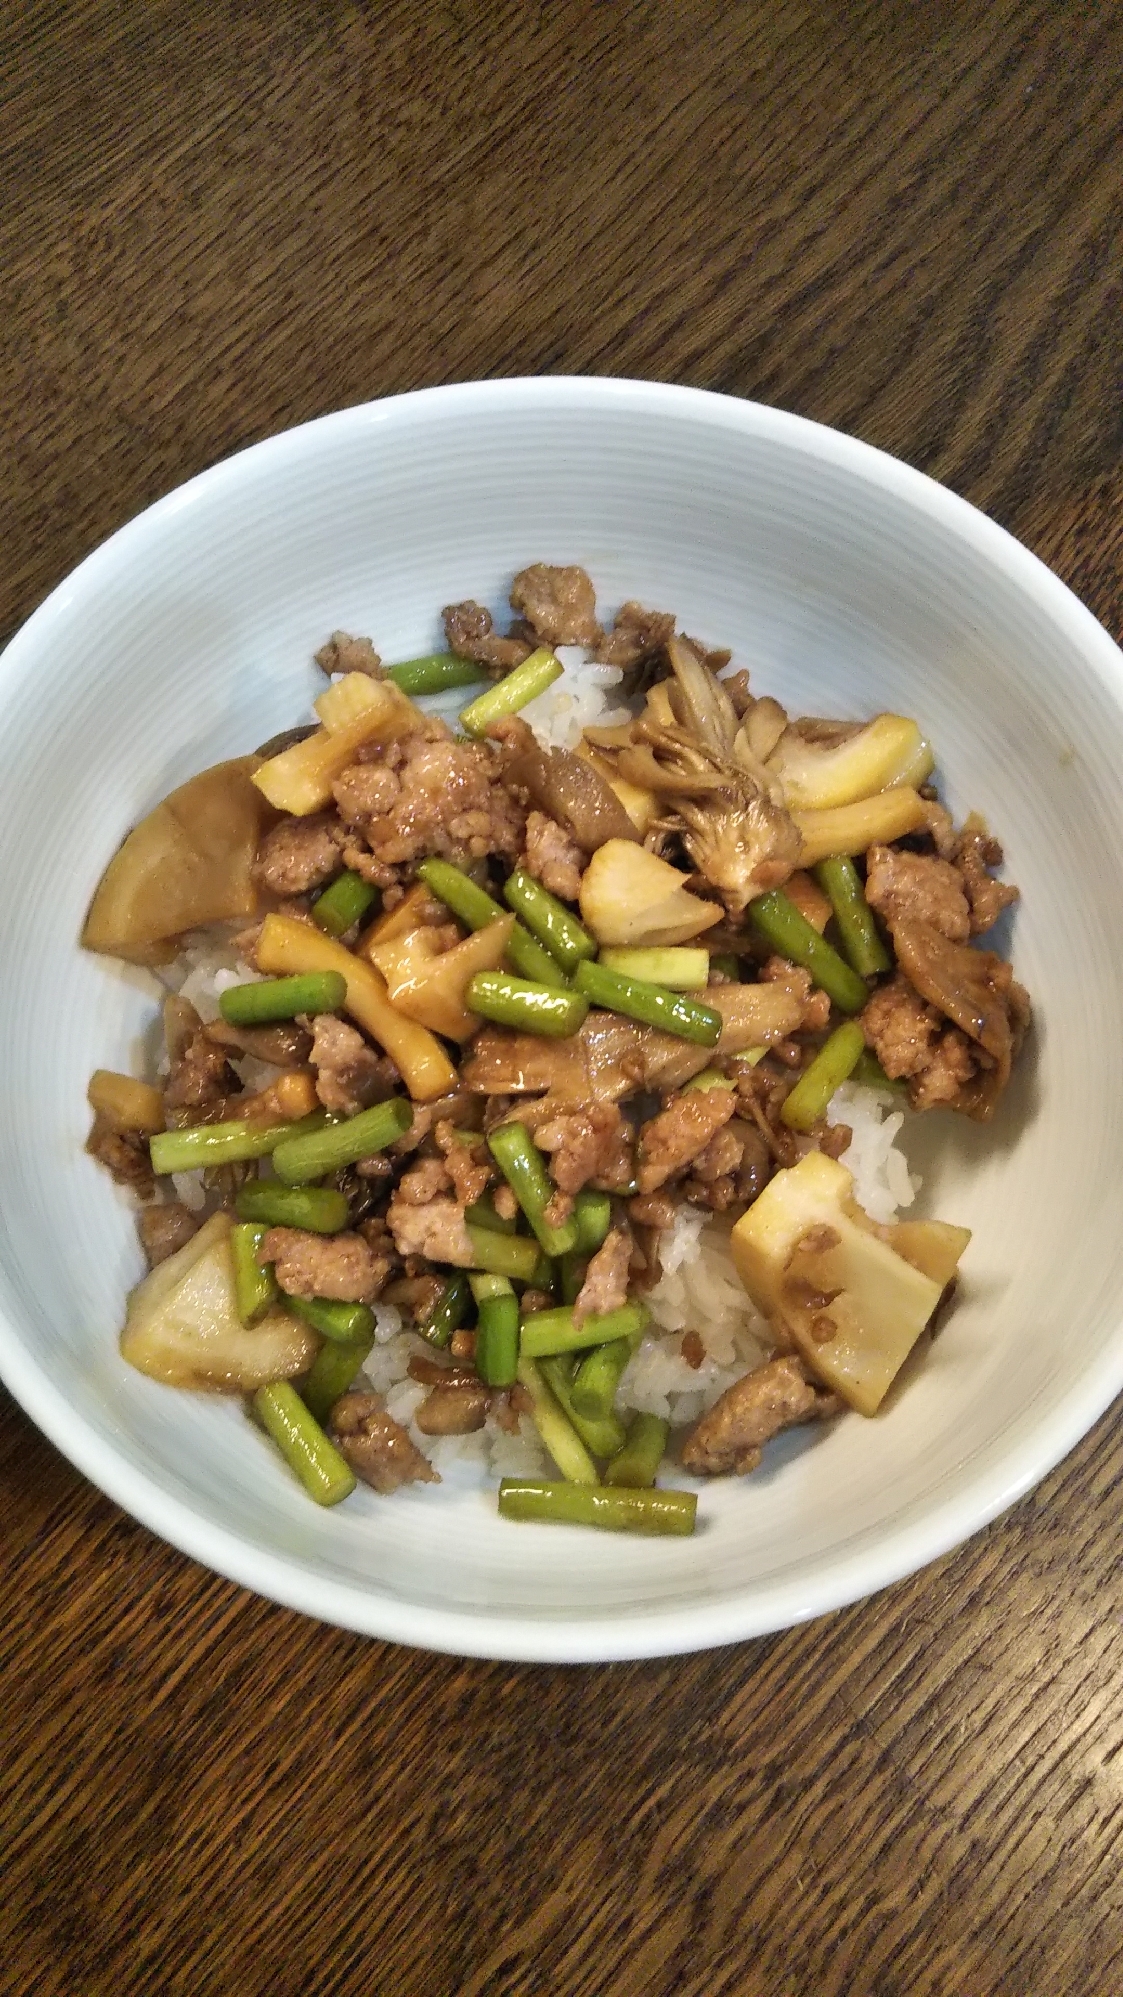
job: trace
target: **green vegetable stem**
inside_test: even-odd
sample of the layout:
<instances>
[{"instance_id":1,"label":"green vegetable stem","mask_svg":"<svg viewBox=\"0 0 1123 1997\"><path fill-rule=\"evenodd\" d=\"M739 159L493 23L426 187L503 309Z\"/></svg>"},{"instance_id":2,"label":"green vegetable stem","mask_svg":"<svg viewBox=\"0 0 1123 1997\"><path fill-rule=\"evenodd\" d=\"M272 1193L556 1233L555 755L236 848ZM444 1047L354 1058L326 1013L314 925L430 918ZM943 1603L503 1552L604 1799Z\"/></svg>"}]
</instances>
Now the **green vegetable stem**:
<instances>
[{"instance_id":1,"label":"green vegetable stem","mask_svg":"<svg viewBox=\"0 0 1123 1997\"><path fill-rule=\"evenodd\" d=\"M324 1506L335 1505L355 1489L355 1478L349 1467L291 1384L285 1380L262 1388L251 1397L254 1411L290 1467L315 1501Z\"/></svg>"}]
</instances>

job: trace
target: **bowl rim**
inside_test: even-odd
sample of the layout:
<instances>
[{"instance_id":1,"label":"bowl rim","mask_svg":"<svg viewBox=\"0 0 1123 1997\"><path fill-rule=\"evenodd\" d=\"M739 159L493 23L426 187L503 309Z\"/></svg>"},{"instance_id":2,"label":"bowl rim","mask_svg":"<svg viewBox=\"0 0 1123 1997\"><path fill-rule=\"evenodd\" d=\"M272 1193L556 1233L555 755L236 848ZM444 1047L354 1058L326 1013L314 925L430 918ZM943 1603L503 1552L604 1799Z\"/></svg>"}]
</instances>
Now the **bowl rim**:
<instances>
[{"instance_id":1,"label":"bowl rim","mask_svg":"<svg viewBox=\"0 0 1123 1997\"><path fill-rule=\"evenodd\" d=\"M458 1655L523 1662L592 1663L680 1654L741 1641L798 1624L870 1596L952 1550L1024 1495L1076 1445L1123 1388L1123 1342L1105 1352L1007 1448L950 1496L877 1530L873 1546L859 1544L806 1575L761 1584L712 1602L583 1618L475 1610L404 1599L388 1591L311 1573L207 1520L120 1454L68 1400L22 1340L13 1317L0 1308L0 1379L43 1433L98 1489L179 1550L239 1585L312 1617L373 1637ZM694 421L795 447L876 486L972 545L1060 626L1123 710L1123 654L1089 610L1043 562L988 516L922 472L865 442L786 410L697 388L620 377L548 375L442 385L348 406L269 436L218 461L143 509L86 556L47 596L0 652L0 694L83 589L110 574L148 533L268 465L298 457L335 429L367 430L455 413L484 417L516 410L624 409L658 421Z\"/></svg>"}]
</instances>

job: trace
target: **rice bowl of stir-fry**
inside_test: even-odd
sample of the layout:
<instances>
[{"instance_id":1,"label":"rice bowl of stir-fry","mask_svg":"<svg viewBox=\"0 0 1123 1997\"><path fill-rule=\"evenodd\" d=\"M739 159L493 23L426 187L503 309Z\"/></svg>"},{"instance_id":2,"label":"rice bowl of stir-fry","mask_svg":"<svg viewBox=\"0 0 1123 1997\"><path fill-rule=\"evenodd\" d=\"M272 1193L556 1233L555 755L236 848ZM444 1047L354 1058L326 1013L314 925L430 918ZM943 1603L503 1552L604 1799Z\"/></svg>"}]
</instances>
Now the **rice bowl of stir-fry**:
<instances>
[{"instance_id":1,"label":"rice bowl of stir-fry","mask_svg":"<svg viewBox=\"0 0 1123 1997\"><path fill-rule=\"evenodd\" d=\"M33 1417L108 1492L189 1552L281 1601L375 1634L482 1654L573 1659L648 1654L734 1639L822 1611L907 1572L993 1516L1068 1449L1123 1383L1113 1194L1123 1069L1101 1051L1117 984L1120 655L1091 617L1030 555L949 493L853 441L756 406L642 384L546 380L429 392L330 417L219 466L124 529L59 589L4 654L9 951L0 978L9 1043L0 1368Z\"/></svg>"}]
</instances>

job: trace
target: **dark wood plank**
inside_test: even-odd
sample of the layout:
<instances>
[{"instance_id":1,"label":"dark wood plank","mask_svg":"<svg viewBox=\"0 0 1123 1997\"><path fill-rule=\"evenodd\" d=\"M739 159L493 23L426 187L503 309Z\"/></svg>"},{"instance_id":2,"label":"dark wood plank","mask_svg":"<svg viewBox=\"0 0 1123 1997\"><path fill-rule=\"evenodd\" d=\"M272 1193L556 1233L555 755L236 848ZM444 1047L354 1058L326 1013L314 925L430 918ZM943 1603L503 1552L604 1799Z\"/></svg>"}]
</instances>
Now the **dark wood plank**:
<instances>
[{"instance_id":1,"label":"dark wood plank","mask_svg":"<svg viewBox=\"0 0 1123 1997\"><path fill-rule=\"evenodd\" d=\"M530 371L633 372L756 396L844 426L934 472L1012 526L1123 634L1123 343L1120 272L1123 15L1038 0L728 4L389 5L23 3L0 24L0 388L7 456L0 506L0 629L10 629L104 535L175 482L244 443L341 403L431 382ZM0 1492L4 1525L0 1988L52 1997L385 1992L568 1997L1104 1997L1123 1986L1120 1420L1112 1413L1040 1490L965 1549L883 1596L805 1629L700 1658L596 1670L526 1669L425 1657L308 1624L203 1573L92 1492L0 1395Z\"/></svg>"}]
</instances>

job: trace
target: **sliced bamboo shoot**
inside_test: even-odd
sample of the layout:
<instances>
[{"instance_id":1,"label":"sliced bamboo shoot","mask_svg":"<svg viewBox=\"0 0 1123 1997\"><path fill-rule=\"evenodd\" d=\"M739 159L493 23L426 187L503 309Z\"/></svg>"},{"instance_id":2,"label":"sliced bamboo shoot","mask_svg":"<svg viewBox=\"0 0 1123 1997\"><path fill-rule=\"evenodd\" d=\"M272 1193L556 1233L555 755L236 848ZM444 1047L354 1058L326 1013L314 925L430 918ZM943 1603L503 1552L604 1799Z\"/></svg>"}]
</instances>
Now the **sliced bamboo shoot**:
<instances>
[{"instance_id":1,"label":"sliced bamboo shoot","mask_svg":"<svg viewBox=\"0 0 1123 1997\"><path fill-rule=\"evenodd\" d=\"M805 869L828 857L864 853L872 843L888 843L920 828L927 822L926 808L915 789L902 784L856 803L823 810L795 811L793 817L802 839L800 866Z\"/></svg>"},{"instance_id":2,"label":"sliced bamboo shoot","mask_svg":"<svg viewBox=\"0 0 1123 1997\"><path fill-rule=\"evenodd\" d=\"M803 738L797 724L786 729L768 762L768 769L780 778L788 808L795 811L840 807L865 799L891 786L906 783L914 787L928 779L934 764L933 754L914 720L885 712L833 747Z\"/></svg>"},{"instance_id":3,"label":"sliced bamboo shoot","mask_svg":"<svg viewBox=\"0 0 1123 1997\"><path fill-rule=\"evenodd\" d=\"M375 958L376 944L371 956L386 977L390 1001L408 1017L438 1033L464 1043L481 1027L481 1018L466 1007L465 996L469 982L477 971L500 969L516 919L512 915L486 925L450 950L440 951L433 940L433 931L417 930L410 937L389 939Z\"/></svg>"},{"instance_id":4,"label":"sliced bamboo shoot","mask_svg":"<svg viewBox=\"0 0 1123 1997\"><path fill-rule=\"evenodd\" d=\"M895 1252L943 1288L956 1275L959 1262L971 1238L971 1231L938 1220L898 1222L889 1228L890 1244Z\"/></svg>"},{"instance_id":5,"label":"sliced bamboo shoot","mask_svg":"<svg viewBox=\"0 0 1123 1997\"><path fill-rule=\"evenodd\" d=\"M450 921L449 912L432 895L423 882L416 882L406 893L394 909L377 917L360 937L356 947L358 954L376 961L372 955L373 946L389 938L406 935L421 926Z\"/></svg>"},{"instance_id":6,"label":"sliced bamboo shoot","mask_svg":"<svg viewBox=\"0 0 1123 1997\"><path fill-rule=\"evenodd\" d=\"M336 734L366 716L373 714L381 715L386 711L381 689L386 683L360 672L352 672L335 681L317 697L313 705L323 727L331 734Z\"/></svg>"},{"instance_id":7,"label":"sliced bamboo shoot","mask_svg":"<svg viewBox=\"0 0 1123 1997\"><path fill-rule=\"evenodd\" d=\"M242 1394L274 1381L296 1377L309 1369L320 1341L308 1325L277 1307L251 1327L243 1325L238 1315L229 1238L230 1216L217 1212L186 1245L154 1269L130 1294L120 1348L125 1361L150 1376L172 1386Z\"/></svg>"},{"instance_id":8,"label":"sliced bamboo shoot","mask_svg":"<svg viewBox=\"0 0 1123 1997\"><path fill-rule=\"evenodd\" d=\"M413 1100L428 1101L450 1092L458 1085L455 1068L431 1032L396 1009L390 1001L384 979L374 967L308 923L271 912L265 919L255 952L258 967L268 974L285 975L337 969L347 979L346 1009L395 1061Z\"/></svg>"},{"instance_id":9,"label":"sliced bamboo shoot","mask_svg":"<svg viewBox=\"0 0 1123 1997\"><path fill-rule=\"evenodd\" d=\"M258 904L252 869L262 832L273 822L273 813L251 779L255 758L243 757L212 766L172 792L131 831L105 871L90 906L81 939L87 949L141 963L166 961L173 953L166 940L213 922L253 916Z\"/></svg>"},{"instance_id":10,"label":"sliced bamboo shoot","mask_svg":"<svg viewBox=\"0 0 1123 1997\"><path fill-rule=\"evenodd\" d=\"M582 879L580 898L581 915L599 943L614 946L635 947L686 942L722 920L724 911L718 904L700 899L684 887L681 872L637 844L623 839L610 839L595 852Z\"/></svg>"},{"instance_id":11,"label":"sliced bamboo shoot","mask_svg":"<svg viewBox=\"0 0 1123 1997\"><path fill-rule=\"evenodd\" d=\"M945 1229L918 1248L919 1235L912 1238L913 1258L897 1251L854 1202L852 1176L841 1164L813 1151L792 1168L778 1172L733 1230L731 1243L738 1272L756 1305L785 1331L817 1376L866 1416L873 1414L934 1310L968 1239L967 1230ZM942 1271L939 1281L917 1265L923 1252Z\"/></svg>"},{"instance_id":12,"label":"sliced bamboo shoot","mask_svg":"<svg viewBox=\"0 0 1123 1997\"><path fill-rule=\"evenodd\" d=\"M358 749L373 740L390 740L412 732L418 724L419 712L391 681L368 681L364 675L351 675L369 689L352 718L329 730L326 726L261 765L253 774L253 784L277 809L298 816L310 815L330 803L334 781L353 760ZM340 689L333 688L320 697L321 703Z\"/></svg>"},{"instance_id":13,"label":"sliced bamboo shoot","mask_svg":"<svg viewBox=\"0 0 1123 1997\"><path fill-rule=\"evenodd\" d=\"M151 1135L163 1130L165 1126L163 1098L160 1090L152 1085L123 1074L99 1069L92 1074L87 1090L87 1098L90 1106L106 1125L118 1133L137 1132Z\"/></svg>"}]
</instances>

